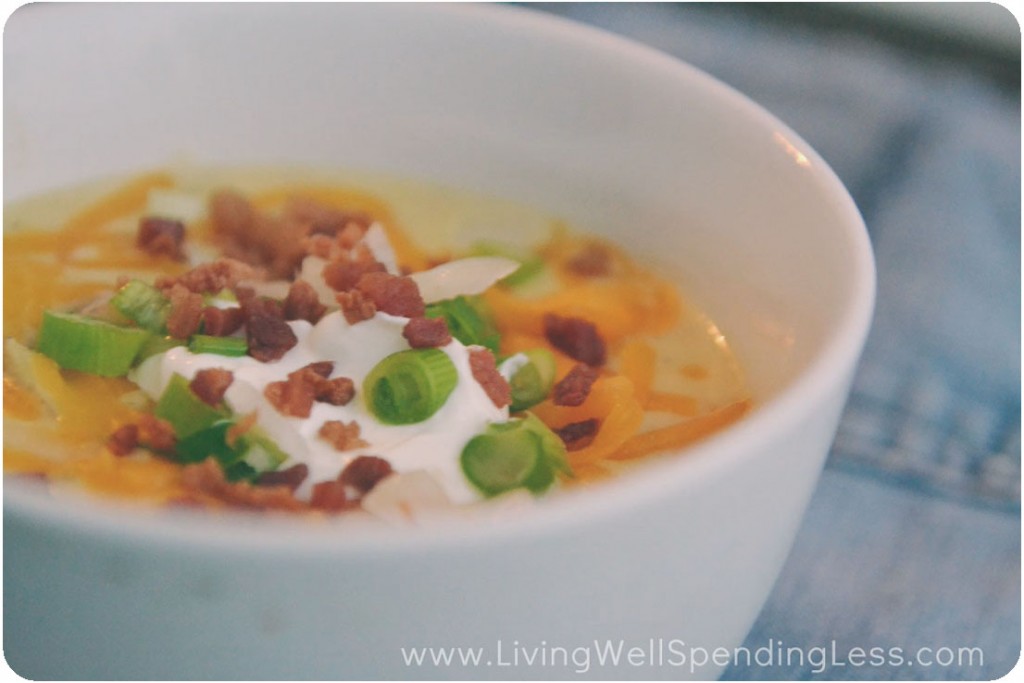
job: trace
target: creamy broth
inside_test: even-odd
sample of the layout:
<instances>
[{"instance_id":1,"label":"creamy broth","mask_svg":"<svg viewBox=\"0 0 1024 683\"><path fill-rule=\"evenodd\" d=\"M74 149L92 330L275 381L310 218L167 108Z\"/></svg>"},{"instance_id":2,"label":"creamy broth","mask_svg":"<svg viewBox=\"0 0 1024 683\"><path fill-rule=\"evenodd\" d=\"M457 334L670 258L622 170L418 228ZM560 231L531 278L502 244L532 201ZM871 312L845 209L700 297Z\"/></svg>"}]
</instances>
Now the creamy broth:
<instances>
[{"instance_id":1,"label":"creamy broth","mask_svg":"<svg viewBox=\"0 0 1024 683\"><path fill-rule=\"evenodd\" d=\"M273 213L292 194L306 195L333 207L369 213L381 224L401 265L414 272L459 256L482 238L534 250L546 259L544 273L516 290L495 285L483 295L502 335L501 356L511 356L544 340L534 321L547 301L557 303L557 313L591 320L606 339L609 359L586 402L576 407L551 405L550 399L530 410L553 429L598 415L600 426L592 444L566 453L574 476L559 476L555 488L600 480L637 462L674 455L678 448L736 420L750 407L742 372L713 320L649 268L637 266L617 247L609 245L618 272L610 276L565 275L559 264L588 243L583 226L566 227L555 216L510 202L416 181L353 173L305 170L177 168L169 171L103 181L5 205L4 289L5 363L4 377L5 473L43 476L61 486L81 487L101 494L160 503L182 500L181 464L141 449L115 457L105 445L113 431L152 410L154 398L127 378L105 378L57 368L51 359L33 352L43 310L73 308L111 291L125 277L151 282L157 277L180 274L193 265L147 254L134 247L140 219L168 190L194 219L186 221L189 261L213 260L217 254L204 204L213 191L229 187L249 197L256 207ZM630 303L606 316L602 307L614 298L647 307L642 315L629 317ZM563 378L575 362L557 353L557 378ZM622 438L607 442L619 422L630 425ZM649 294L662 300L638 303ZM636 329L622 329L636 319Z\"/></svg>"}]
</instances>

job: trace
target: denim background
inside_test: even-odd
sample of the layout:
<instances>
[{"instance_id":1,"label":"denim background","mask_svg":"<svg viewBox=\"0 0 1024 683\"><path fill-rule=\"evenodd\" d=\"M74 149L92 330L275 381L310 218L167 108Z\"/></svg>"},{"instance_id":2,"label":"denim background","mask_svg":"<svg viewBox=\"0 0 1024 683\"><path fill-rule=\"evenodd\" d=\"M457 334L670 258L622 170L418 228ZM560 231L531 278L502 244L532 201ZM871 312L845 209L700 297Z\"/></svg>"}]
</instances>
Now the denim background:
<instances>
[{"instance_id":1,"label":"denim background","mask_svg":"<svg viewBox=\"0 0 1024 683\"><path fill-rule=\"evenodd\" d=\"M1012 669L1020 654L1020 385L1021 160L1019 61L992 60L970 46L855 29L858 23L796 20L793 7L711 6L585 3L532 6L633 38L689 62L743 92L786 122L818 151L846 184L865 218L876 250L879 284L876 319L835 445L789 561L746 643L746 647L836 647L835 664L733 665L725 679L994 679ZM854 648L902 648L906 658L919 647L982 647L983 664L852 666L844 655Z\"/></svg>"}]
</instances>

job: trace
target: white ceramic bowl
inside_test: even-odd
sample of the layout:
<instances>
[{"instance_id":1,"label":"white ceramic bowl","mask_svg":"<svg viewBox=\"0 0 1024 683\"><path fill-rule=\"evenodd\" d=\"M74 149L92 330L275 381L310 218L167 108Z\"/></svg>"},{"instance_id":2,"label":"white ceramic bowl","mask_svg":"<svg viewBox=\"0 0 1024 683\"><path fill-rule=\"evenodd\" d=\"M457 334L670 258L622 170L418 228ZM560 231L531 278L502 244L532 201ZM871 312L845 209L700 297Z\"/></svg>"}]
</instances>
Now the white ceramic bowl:
<instances>
[{"instance_id":1,"label":"white ceramic bowl","mask_svg":"<svg viewBox=\"0 0 1024 683\"><path fill-rule=\"evenodd\" d=\"M319 524L133 512L95 501L56 500L18 482L4 481L4 654L14 670L29 678L575 678L587 653L589 677L705 678L719 675L721 662L691 668L690 649L739 645L765 599L790 546L830 445L870 320L874 291L873 262L864 226L849 196L820 157L786 127L740 95L696 70L642 46L526 10L477 6L201 5L27 5L15 13L5 28L4 200L91 178L150 167L185 156L198 163L290 163L361 168L426 178L537 205L673 267L688 294L713 314L747 368L759 405L747 419L668 462L590 489L552 496L518 518L447 526L424 532L335 533ZM405 666L401 647L484 647L480 666ZM594 641L641 647L647 653L615 666L598 664ZM537 647L546 652L547 665L525 663Z\"/></svg>"}]
</instances>

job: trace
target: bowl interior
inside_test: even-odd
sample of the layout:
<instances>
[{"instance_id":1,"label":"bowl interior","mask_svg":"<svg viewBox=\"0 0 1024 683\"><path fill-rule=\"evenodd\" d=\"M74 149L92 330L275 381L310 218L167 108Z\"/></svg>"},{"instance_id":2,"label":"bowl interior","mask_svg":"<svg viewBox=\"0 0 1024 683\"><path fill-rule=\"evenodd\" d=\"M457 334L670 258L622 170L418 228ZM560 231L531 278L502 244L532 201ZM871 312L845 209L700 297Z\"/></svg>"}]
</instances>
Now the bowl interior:
<instances>
[{"instance_id":1,"label":"bowl interior","mask_svg":"<svg viewBox=\"0 0 1024 683\"><path fill-rule=\"evenodd\" d=\"M823 386L844 381L866 334L873 296L873 272L869 246L858 213L837 179L817 155L786 127L730 89L667 57L596 31L575 27L523 10L466 6L236 5L145 5L25 5L10 18L4 40L5 201L91 178L185 161L197 164L273 164L356 168L427 179L534 205L628 246L633 252L675 272L686 294L711 314L743 363L760 409L735 428L749 444L763 430L814 399ZM738 446L713 439L695 450L734 449Z\"/></svg>"}]
</instances>

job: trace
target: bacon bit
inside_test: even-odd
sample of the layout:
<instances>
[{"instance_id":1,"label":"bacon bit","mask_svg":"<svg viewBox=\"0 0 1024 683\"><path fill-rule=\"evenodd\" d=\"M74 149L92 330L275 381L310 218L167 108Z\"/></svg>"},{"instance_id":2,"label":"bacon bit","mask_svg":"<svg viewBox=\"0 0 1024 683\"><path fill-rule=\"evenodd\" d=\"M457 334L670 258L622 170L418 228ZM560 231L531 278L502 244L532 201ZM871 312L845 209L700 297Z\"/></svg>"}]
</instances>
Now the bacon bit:
<instances>
[{"instance_id":1,"label":"bacon bit","mask_svg":"<svg viewBox=\"0 0 1024 683\"><path fill-rule=\"evenodd\" d=\"M302 369L289 374L287 380L268 383L264 390L264 396L282 415L306 418L310 416L316 393L316 380L324 380L312 371Z\"/></svg>"},{"instance_id":2,"label":"bacon bit","mask_svg":"<svg viewBox=\"0 0 1024 683\"><path fill-rule=\"evenodd\" d=\"M599 376L598 370L582 363L577 363L564 378L555 384L552 390L552 403L559 406L579 406L584 402L589 394L593 384Z\"/></svg>"},{"instance_id":3,"label":"bacon bit","mask_svg":"<svg viewBox=\"0 0 1024 683\"><path fill-rule=\"evenodd\" d=\"M567 450L572 451L578 450L590 445L597 433L599 426L599 421L593 418L587 420L571 423L557 429L553 430L561 439L565 443Z\"/></svg>"},{"instance_id":4,"label":"bacon bit","mask_svg":"<svg viewBox=\"0 0 1024 683\"><path fill-rule=\"evenodd\" d=\"M362 276L356 284L356 288L369 298L374 304L378 310L392 315L408 317L422 317L425 311L425 304L414 280L406 276L397 276L382 272L371 272Z\"/></svg>"},{"instance_id":5,"label":"bacon bit","mask_svg":"<svg viewBox=\"0 0 1024 683\"><path fill-rule=\"evenodd\" d=\"M511 403L511 388L508 382L500 373L497 368L495 359L491 351L482 347L469 347L469 363L473 376L497 408L501 408Z\"/></svg>"},{"instance_id":6,"label":"bacon bit","mask_svg":"<svg viewBox=\"0 0 1024 683\"><path fill-rule=\"evenodd\" d=\"M327 308L322 304L316 291L306 280L296 280L291 284L286 298L283 303L283 315L286 320L297 320L302 319L314 324L322 317Z\"/></svg>"},{"instance_id":7,"label":"bacon bit","mask_svg":"<svg viewBox=\"0 0 1024 683\"><path fill-rule=\"evenodd\" d=\"M183 223L175 220L157 217L143 217L140 221L136 239L136 247L153 256L167 256L175 260L181 261L185 259L183 248L185 233L185 227Z\"/></svg>"},{"instance_id":8,"label":"bacon bit","mask_svg":"<svg viewBox=\"0 0 1024 683\"><path fill-rule=\"evenodd\" d=\"M334 364L333 361L316 361L305 366L301 369L307 369L312 371L325 379L329 377L334 368Z\"/></svg>"},{"instance_id":9,"label":"bacon bit","mask_svg":"<svg viewBox=\"0 0 1024 683\"><path fill-rule=\"evenodd\" d=\"M233 382L233 372L222 368L207 368L199 370L189 384L190 388L196 396L209 405L216 407L222 400L226 391Z\"/></svg>"},{"instance_id":10,"label":"bacon bit","mask_svg":"<svg viewBox=\"0 0 1024 683\"><path fill-rule=\"evenodd\" d=\"M354 260L343 252L325 265L322 272L322 276L327 285L336 291L347 291L356 287L361 278L368 273L384 273L386 268L383 264L372 259Z\"/></svg>"},{"instance_id":11,"label":"bacon bit","mask_svg":"<svg viewBox=\"0 0 1024 683\"><path fill-rule=\"evenodd\" d=\"M302 225L306 234L336 235L351 227L359 233L348 247L358 241L373 222L373 218L365 212L359 211L348 211L326 206L310 198L301 196L290 197L282 212L285 220Z\"/></svg>"},{"instance_id":12,"label":"bacon bit","mask_svg":"<svg viewBox=\"0 0 1024 683\"><path fill-rule=\"evenodd\" d=\"M293 492L303 483L308 476L308 466L304 463L299 463L285 469L261 473L254 482L256 486L282 486L286 487Z\"/></svg>"},{"instance_id":13,"label":"bacon bit","mask_svg":"<svg viewBox=\"0 0 1024 683\"><path fill-rule=\"evenodd\" d=\"M607 247L598 243L588 243L568 260L566 267L571 271L579 275L587 277L599 277L609 275L612 270L612 255Z\"/></svg>"},{"instance_id":14,"label":"bacon bit","mask_svg":"<svg viewBox=\"0 0 1024 683\"><path fill-rule=\"evenodd\" d=\"M170 336L181 339L187 338L198 330L202 319L202 313L204 308L202 296L191 291L182 285L175 283L167 293L170 300L170 309L167 321L167 331Z\"/></svg>"},{"instance_id":15,"label":"bacon bit","mask_svg":"<svg viewBox=\"0 0 1024 683\"><path fill-rule=\"evenodd\" d=\"M254 411L246 415L237 421L228 428L225 434L225 440L228 446L233 447L239 438L255 427L258 417L258 413Z\"/></svg>"},{"instance_id":16,"label":"bacon bit","mask_svg":"<svg viewBox=\"0 0 1024 683\"><path fill-rule=\"evenodd\" d=\"M166 290L179 283L188 290L198 294L215 294L225 289L235 289L241 281L261 278L262 274L250 265L231 258L223 258L212 262L202 264L178 277L164 277L157 279L156 284L157 289Z\"/></svg>"},{"instance_id":17,"label":"bacon bit","mask_svg":"<svg viewBox=\"0 0 1024 683\"><path fill-rule=\"evenodd\" d=\"M232 191L222 191L213 195L210 202L209 211L214 234L226 254L251 264L265 267L274 278L290 278L304 255L302 240L305 235L306 226L287 217L278 219L257 211L245 197Z\"/></svg>"},{"instance_id":18,"label":"bacon bit","mask_svg":"<svg viewBox=\"0 0 1024 683\"><path fill-rule=\"evenodd\" d=\"M279 359L299 342L292 329L282 318L262 313L256 313L248 318L246 326L246 333L248 344L248 354L262 362L271 362Z\"/></svg>"},{"instance_id":19,"label":"bacon bit","mask_svg":"<svg viewBox=\"0 0 1024 683\"><path fill-rule=\"evenodd\" d=\"M341 451L351 450L367 446L367 442L360 438L360 426L356 421L345 422L337 420L325 421L318 432L320 438L332 444L336 450Z\"/></svg>"},{"instance_id":20,"label":"bacon bit","mask_svg":"<svg viewBox=\"0 0 1024 683\"><path fill-rule=\"evenodd\" d=\"M431 318L417 317L412 319L404 326L402 334L412 348L427 348L444 346L451 342L452 338L444 318Z\"/></svg>"},{"instance_id":21,"label":"bacon bit","mask_svg":"<svg viewBox=\"0 0 1024 683\"><path fill-rule=\"evenodd\" d=\"M544 332L545 336L551 344L574 359L592 366L602 366L606 360L606 353L605 344L592 323L583 319L572 317L565 317L549 313L544 316Z\"/></svg>"},{"instance_id":22,"label":"bacon bit","mask_svg":"<svg viewBox=\"0 0 1024 683\"><path fill-rule=\"evenodd\" d=\"M303 246L307 254L313 256L329 261L337 258L338 254L336 251L336 241L331 237L321 234L313 234L303 239Z\"/></svg>"},{"instance_id":23,"label":"bacon bit","mask_svg":"<svg viewBox=\"0 0 1024 683\"><path fill-rule=\"evenodd\" d=\"M317 384L315 396L316 401L330 404L336 406L342 406L346 405L351 401L355 394L355 386L352 379L344 377L339 377L328 380L323 380Z\"/></svg>"},{"instance_id":24,"label":"bacon bit","mask_svg":"<svg viewBox=\"0 0 1024 683\"><path fill-rule=\"evenodd\" d=\"M307 365L289 374L286 380L274 382L267 385L263 394L279 412L285 415L300 417L309 417L314 401L323 402L338 406L347 404L355 394L354 382L350 378L341 377L330 379L325 378L333 368L333 363L326 361Z\"/></svg>"},{"instance_id":25,"label":"bacon bit","mask_svg":"<svg viewBox=\"0 0 1024 683\"><path fill-rule=\"evenodd\" d=\"M139 443L155 451L168 451L173 449L176 443L176 435L170 423L147 413L143 413L137 422Z\"/></svg>"},{"instance_id":26,"label":"bacon bit","mask_svg":"<svg viewBox=\"0 0 1024 683\"><path fill-rule=\"evenodd\" d=\"M387 460L376 456L359 456L346 466L339 476L340 482L354 488L364 495L370 491L382 480L393 473L393 468Z\"/></svg>"},{"instance_id":27,"label":"bacon bit","mask_svg":"<svg viewBox=\"0 0 1024 683\"><path fill-rule=\"evenodd\" d=\"M109 451L116 456L125 456L131 453L139 444L139 432L138 425L134 424L126 424L115 430L107 439L106 446Z\"/></svg>"},{"instance_id":28,"label":"bacon bit","mask_svg":"<svg viewBox=\"0 0 1024 683\"><path fill-rule=\"evenodd\" d=\"M239 329L244 321L244 315L240 307L222 308L208 306L202 310L201 319L203 334L222 337L231 335Z\"/></svg>"},{"instance_id":29,"label":"bacon bit","mask_svg":"<svg viewBox=\"0 0 1024 683\"><path fill-rule=\"evenodd\" d=\"M351 325L372 318L376 312L376 306L369 300L358 290L344 291L336 293L336 299L347 322Z\"/></svg>"},{"instance_id":30,"label":"bacon bit","mask_svg":"<svg viewBox=\"0 0 1024 683\"><path fill-rule=\"evenodd\" d=\"M295 511L303 509L305 505L295 498L291 489L287 485L264 486L254 486L246 482L228 482L219 464L211 457L201 463L188 465L181 469L181 482L186 491L192 494L202 494L234 506L252 509L268 510L273 509ZM189 498L184 498L185 503L191 502Z\"/></svg>"},{"instance_id":31,"label":"bacon bit","mask_svg":"<svg viewBox=\"0 0 1024 683\"><path fill-rule=\"evenodd\" d=\"M338 512L355 507L357 502L349 500L345 485L339 481L326 481L315 484L312 488L310 507L327 512Z\"/></svg>"}]
</instances>

